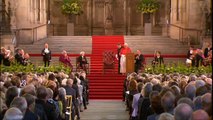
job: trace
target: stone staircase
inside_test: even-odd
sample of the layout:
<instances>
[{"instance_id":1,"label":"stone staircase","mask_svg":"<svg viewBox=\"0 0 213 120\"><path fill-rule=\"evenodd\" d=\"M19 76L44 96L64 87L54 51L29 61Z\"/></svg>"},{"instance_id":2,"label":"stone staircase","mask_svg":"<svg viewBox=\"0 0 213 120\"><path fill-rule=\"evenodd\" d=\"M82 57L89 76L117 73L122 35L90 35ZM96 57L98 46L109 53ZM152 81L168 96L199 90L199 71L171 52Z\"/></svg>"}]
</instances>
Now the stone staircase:
<instances>
[{"instance_id":1,"label":"stone staircase","mask_svg":"<svg viewBox=\"0 0 213 120\"><path fill-rule=\"evenodd\" d=\"M62 50L66 50L71 57L71 61L75 68L76 60L76 56L78 56L81 51L85 51L87 55L88 54L91 54L92 48L92 40L91 36L52 36L42 40L38 41L33 44L29 45L19 45L18 47L23 49L32 56L31 59L32 63L36 65L43 65L42 58L40 55L45 43L48 43L52 53L52 63L50 64L58 64L59 55L61 54ZM89 62L90 62L90 57L87 57Z\"/></svg>"},{"instance_id":2,"label":"stone staircase","mask_svg":"<svg viewBox=\"0 0 213 120\"><path fill-rule=\"evenodd\" d=\"M58 62L59 55L61 54L62 50L66 50L71 57L72 64L75 65L76 59L74 58L79 55L80 51L85 51L88 57L87 57L90 63L90 56L92 53L92 37L90 36L52 36L42 40L38 41L33 44L29 45L20 45L17 47L24 49L25 51L26 52L31 54L31 60L34 64L38 65L42 65L42 58L40 55L42 48L43 50L44 43L48 43L53 55L52 64L57 64ZM135 54L137 49L143 50L142 51L142 52L146 57L146 59L147 63L151 63L151 60L153 60L153 55L155 50L162 51L160 52L164 55L186 55L188 48L188 46L178 42L177 40L174 40L168 37L156 36L124 36L124 41L129 44L129 46ZM169 62L180 61L184 62L186 58L183 58L165 57L165 62Z\"/></svg>"}]
</instances>

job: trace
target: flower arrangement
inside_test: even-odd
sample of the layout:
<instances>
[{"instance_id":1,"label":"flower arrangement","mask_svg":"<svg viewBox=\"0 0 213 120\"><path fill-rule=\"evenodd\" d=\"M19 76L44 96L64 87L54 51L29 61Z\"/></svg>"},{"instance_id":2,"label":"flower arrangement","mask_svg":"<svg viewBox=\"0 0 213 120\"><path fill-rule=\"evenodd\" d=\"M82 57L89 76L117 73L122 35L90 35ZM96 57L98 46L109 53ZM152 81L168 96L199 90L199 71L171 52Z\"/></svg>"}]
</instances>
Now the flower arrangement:
<instances>
[{"instance_id":1,"label":"flower arrangement","mask_svg":"<svg viewBox=\"0 0 213 120\"><path fill-rule=\"evenodd\" d=\"M61 7L62 11L63 14L74 15L79 15L83 13L82 6L82 2L79 0L63 0L63 3Z\"/></svg>"},{"instance_id":2,"label":"flower arrangement","mask_svg":"<svg viewBox=\"0 0 213 120\"><path fill-rule=\"evenodd\" d=\"M162 74L177 73L188 75L192 73L199 75L204 74L212 74L212 67L211 65L209 66L192 67L186 66L187 65L180 63L176 63L178 64L172 63L174 64L169 64L165 66L154 66L156 67L151 66L147 66L145 69L145 73L156 74Z\"/></svg>"},{"instance_id":3,"label":"flower arrangement","mask_svg":"<svg viewBox=\"0 0 213 120\"><path fill-rule=\"evenodd\" d=\"M159 8L159 2L156 0L139 0L139 3L137 4L137 8L139 12L146 13L151 13L149 14L156 12Z\"/></svg>"}]
</instances>

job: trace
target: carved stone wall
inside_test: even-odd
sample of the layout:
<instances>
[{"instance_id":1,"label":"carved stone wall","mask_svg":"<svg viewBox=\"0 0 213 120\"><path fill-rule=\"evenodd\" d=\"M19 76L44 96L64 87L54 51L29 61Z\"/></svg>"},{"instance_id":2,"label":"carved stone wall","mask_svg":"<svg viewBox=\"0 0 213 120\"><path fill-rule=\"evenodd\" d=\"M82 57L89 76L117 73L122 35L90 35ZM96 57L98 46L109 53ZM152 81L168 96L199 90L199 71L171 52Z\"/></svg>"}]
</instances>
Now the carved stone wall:
<instances>
[{"instance_id":1,"label":"carved stone wall","mask_svg":"<svg viewBox=\"0 0 213 120\"><path fill-rule=\"evenodd\" d=\"M138 0L82 0L83 2L83 9L84 13L82 15L76 16L75 17L74 31L74 35L140 35L144 34L143 15L137 11L136 7ZM68 17L67 17L61 13L60 7L62 2L62 0L50 0L50 12L51 24L53 24L50 28L54 30L50 31L55 33L48 33L51 35L66 35L67 31L66 30L66 26L68 22ZM160 35L162 33L161 32L158 25L158 28L153 24L154 31ZM160 19L154 19L158 24ZM158 12L153 18L156 16L160 16Z\"/></svg>"}]
</instances>

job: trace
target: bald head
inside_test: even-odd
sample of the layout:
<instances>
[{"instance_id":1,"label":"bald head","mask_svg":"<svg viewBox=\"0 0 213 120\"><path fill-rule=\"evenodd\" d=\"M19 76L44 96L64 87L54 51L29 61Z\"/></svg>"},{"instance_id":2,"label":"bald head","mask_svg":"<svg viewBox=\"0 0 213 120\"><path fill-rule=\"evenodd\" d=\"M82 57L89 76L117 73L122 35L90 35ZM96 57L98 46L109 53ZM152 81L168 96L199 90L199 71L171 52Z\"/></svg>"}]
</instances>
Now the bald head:
<instances>
[{"instance_id":1,"label":"bald head","mask_svg":"<svg viewBox=\"0 0 213 120\"><path fill-rule=\"evenodd\" d=\"M174 116L175 120L190 120L192 117L193 110L192 109L189 105L185 103L182 103L178 105L177 106L174 111Z\"/></svg>"},{"instance_id":2,"label":"bald head","mask_svg":"<svg viewBox=\"0 0 213 120\"><path fill-rule=\"evenodd\" d=\"M209 106L210 105L212 100L211 99L211 93L207 93L205 94L201 97L202 101L202 108L205 110L207 110Z\"/></svg>"},{"instance_id":3,"label":"bald head","mask_svg":"<svg viewBox=\"0 0 213 120\"><path fill-rule=\"evenodd\" d=\"M197 110L193 112L193 119L191 120L209 120L209 115L203 110Z\"/></svg>"}]
</instances>

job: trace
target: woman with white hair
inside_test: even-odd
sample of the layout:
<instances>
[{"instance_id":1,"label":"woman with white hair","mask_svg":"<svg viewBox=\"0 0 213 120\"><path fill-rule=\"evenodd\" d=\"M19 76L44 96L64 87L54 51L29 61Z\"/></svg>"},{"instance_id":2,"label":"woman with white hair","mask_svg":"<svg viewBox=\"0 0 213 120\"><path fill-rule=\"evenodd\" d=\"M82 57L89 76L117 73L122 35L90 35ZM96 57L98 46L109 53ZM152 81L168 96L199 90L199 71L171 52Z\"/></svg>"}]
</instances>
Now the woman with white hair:
<instances>
[{"instance_id":1,"label":"woman with white hair","mask_svg":"<svg viewBox=\"0 0 213 120\"><path fill-rule=\"evenodd\" d=\"M127 43L124 43L124 47L122 48L120 53L121 57L120 64L120 73L125 74L126 72L126 54L131 53L131 49L129 48Z\"/></svg>"},{"instance_id":2,"label":"woman with white hair","mask_svg":"<svg viewBox=\"0 0 213 120\"><path fill-rule=\"evenodd\" d=\"M63 49L62 54L59 58L59 61L65 65L66 67L70 67L72 70L73 67L71 63L71 60L67 53L68 52L64 50Z\"/></svg>"},{"instance_id":3,"label":"woman with white hair","mask_svg":"<svg viewBox=\"0 0 213 120\"><path fill-rule=\"evenodd\" d=\"M86 64L88 64L87 60L85 56L85 52L83 50L82 52L81 50L80 55L77 59L77 69L83 69L86 73L87 71L86 68L87 70Z\"/></svg>"}]
</instances>

